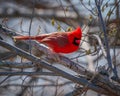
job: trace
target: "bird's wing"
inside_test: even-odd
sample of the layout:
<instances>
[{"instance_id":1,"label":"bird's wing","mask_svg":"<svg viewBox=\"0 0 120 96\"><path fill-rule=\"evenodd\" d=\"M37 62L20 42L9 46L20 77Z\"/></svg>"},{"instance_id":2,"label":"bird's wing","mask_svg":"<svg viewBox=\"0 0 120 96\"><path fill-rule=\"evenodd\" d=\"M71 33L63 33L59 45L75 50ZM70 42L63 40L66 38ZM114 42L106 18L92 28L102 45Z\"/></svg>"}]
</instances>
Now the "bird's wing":
<instances>
[{"instance_id":1,"label":"bird's wing","mask_svg":"<svg viewBox=\"0 0 120 96\"><path fill-rule=\"evenodd\" d=\"M42 34L34 37L37 41L41 41L43 39L50 36L48 35L50 34Z\"/></svg>"},{"instance_id":2,"label":"bird's wing","mask_svg":"<svg viewBox=\"0 0 120 96\"><path fill-rule=\"evenodd\" d=\"M48 46L52 46L53 44L60 47L63 47L69 43L67 34L65 32L65 34L61 32L62 33L55 33L50 35L42 40L41 39L41 43L47 44Z\"/></svg>"}]
</instances>

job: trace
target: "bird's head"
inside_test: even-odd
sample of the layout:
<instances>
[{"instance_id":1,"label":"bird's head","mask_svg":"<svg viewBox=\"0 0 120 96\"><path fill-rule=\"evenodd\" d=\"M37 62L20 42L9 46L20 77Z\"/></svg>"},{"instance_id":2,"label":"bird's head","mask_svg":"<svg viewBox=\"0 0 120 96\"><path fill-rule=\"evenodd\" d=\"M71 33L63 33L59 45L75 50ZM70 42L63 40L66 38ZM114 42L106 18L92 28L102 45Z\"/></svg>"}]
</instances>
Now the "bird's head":
<instances>
[{"instance_id":1,"label":"bird's head","mask_svg":"<svg viewBox=\"0 0 120 96\"><path fill-rule=\"evenodd\" d=\"M72 32L72 39L71 39L73 44L77 46L81 43L80 42L82 35L81 28L79 26L77 29Z\"/></svg>"},{"instance_id":2,"label":"bird's head","mask_svg":"<svg viewBox=\"0 0 120 96\"><path fill-rule=\"evenodd\" d=\"M75 37L81 40L82 34L81 28L79 27L77 27L77 29L73 31Z\"/></svg>"}]
</instances>

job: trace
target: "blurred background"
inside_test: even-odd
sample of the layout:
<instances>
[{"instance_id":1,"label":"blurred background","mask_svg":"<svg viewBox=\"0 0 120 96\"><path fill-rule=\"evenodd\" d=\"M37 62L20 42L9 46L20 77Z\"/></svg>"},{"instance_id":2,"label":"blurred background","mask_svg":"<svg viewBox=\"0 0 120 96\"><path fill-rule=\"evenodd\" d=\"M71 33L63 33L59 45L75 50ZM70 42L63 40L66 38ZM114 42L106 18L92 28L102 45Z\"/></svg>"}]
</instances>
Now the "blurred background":
<instances>
[{"instance_id":1,"label":"blurred background","mask_svg":"<svg viewBox=\"0 0 120 96\"><path fill-rule=\"evenodd\" d=\"M100 46L99 41L100 40L104 47L104 37L101 24L100 23L96 6L94 0L0 0L0 24L5 27L10 29L19 34L26 35L32 35L36 36L44 33L48 33L60 31L71 31L79 26L83 29L83 36L81 42L80 48L77 52L66 55L63 55L69 58L73 61L90 70L94 71L98 71L98 68L106 68L108 67L106 58L104 53ZM0 80L0 96L72 96L71 93L75 88L76 84L70 81L59 76L34 75L29 76L27 75L22 75L22 73L27 72L39 72L43 71L45 72L49 72L48 70L40 68L18 68L6 67L0 63L0 72L21 72L21 75L12 74L14 75L1 75ZM107 33L110 50L112 61L117 67L118 75L120 70L119 68L120 62L119 57L120 59L120 31L119 33L120 27L120 0L101 0L101 10L106 26ZM15 54L14 54L2 47L0 47L0 60L1 62L5 61L5 63L22 63L29 61ZM24 45L23 43L14 41L11 36L4 34L0 32L0 39L1 39L13 45L15 45L29 52L32 50L32 53L39 57L42 54L37 51L39 50L34 49L34 46L29 47L28 45ZM63 66L55 62L54 66L55 66L73 75L78 75L78 74ZM83 92L84 94L77 96L101 96L100 94L89 90L87 92ZM88 29L84 30L84 28L85 27ZM45 59L42 57L43 61ZM111 73L110 75L112 75L112 71Z\"/></svg>"}]
</instances>

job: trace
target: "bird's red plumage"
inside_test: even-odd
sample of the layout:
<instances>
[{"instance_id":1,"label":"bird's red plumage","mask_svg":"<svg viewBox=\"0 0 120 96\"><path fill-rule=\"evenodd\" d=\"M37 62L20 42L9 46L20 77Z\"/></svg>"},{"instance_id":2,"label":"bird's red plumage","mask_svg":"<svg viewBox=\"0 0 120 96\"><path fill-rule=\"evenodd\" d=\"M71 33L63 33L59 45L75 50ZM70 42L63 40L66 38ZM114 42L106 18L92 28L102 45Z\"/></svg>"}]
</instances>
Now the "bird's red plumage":
<instances>
[{"instance_id":1,"label":"bird's red plumage","mask_svg":"<svg viewBox=\"0 0 120 96\"><path fill-rule=\"evenodd\" d=\"M56 32L48 34L44 34L37 36L14 36L13 38L17 40L30 40L28 39L32 40L30 39L34 40L38 40L37 41L46 45L54 51L54 52L59 53L71 53L77 50L78 50L80 42L82 35L81 29L79 26L77 29L71 32Z\"/></svg>"}]
</instances>

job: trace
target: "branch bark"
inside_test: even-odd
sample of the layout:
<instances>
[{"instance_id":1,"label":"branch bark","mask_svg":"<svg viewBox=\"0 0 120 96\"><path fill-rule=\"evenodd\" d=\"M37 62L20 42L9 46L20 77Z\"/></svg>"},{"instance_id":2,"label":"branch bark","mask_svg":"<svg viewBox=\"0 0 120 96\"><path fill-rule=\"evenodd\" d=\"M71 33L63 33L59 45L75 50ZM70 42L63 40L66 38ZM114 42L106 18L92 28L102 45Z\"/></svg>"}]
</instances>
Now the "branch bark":
<instances>
[{"instance_id":1,"label":"branch bark","mask_svg":"<svg viewBox=\"0 0 120 96\"><path fill-rule=\"evenodd\" d=\"M76 77L65 72L47 63L41 60L33 55L30 54L20 49L5 42L1 40L0 41L0 46L4 47L13 52L14 53L16 53L21 56L35 63L33 64L38 67L42 67L47 69L57 74L58 75L62 76L62 77L72 81L75 83L77 83L81 85L81 83L84 87L84 85L88 85L88 89L89 88L97 92L99 92L103 94L108 94L105 90L99 87L98 87L91 83L86 80L87 79Z\"/></svg>"},{"instance_id":2,"label":"branch bark","mask_svg":"<svg viewBox=\"0 0 120 96\"><path fill-rule=\"evenodd\" d=\"M91 72L87 70L83 67L72 61L68 58L60 55L60 59L59 63L62 64L68 68L78 73L79 74L86 75L87 78L90 79L94 76L94 79L90 82L84 77L76 77L65 72L51 65L50 65L44 61L42 60L41 60L35 56L28 53L14 46L7 43L2 40L0 40L0 46L4 47L8 49L12 52L21 56L35 63L34 64L33 66L46 68L47 69L55 73L57 74L55 75L59 75L62 76L62 77L72 81L72 82L77 83L81 85L86 86L86 84L88 88L93 90L97 92L102 94L106 94L110 96L119 96L120 92L120 86L118 85L113 84L115 83L110 82L109 78L105 76L103 76L97 73L96 74ZM13 31L9 29L2 26L1 25L0 32L2 32L10 36L12 36L19 35L17 34ZM45 51L46 55L49 50L45 48L37 43L33 41L36 46L39 47L40 50Z\"/></svg>"}]
</instances>

